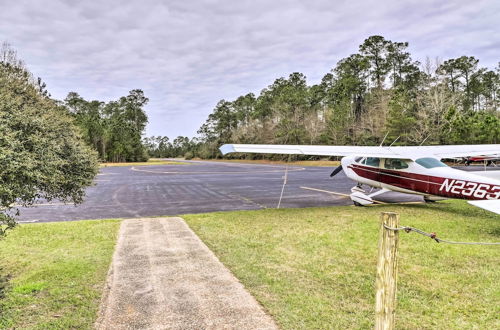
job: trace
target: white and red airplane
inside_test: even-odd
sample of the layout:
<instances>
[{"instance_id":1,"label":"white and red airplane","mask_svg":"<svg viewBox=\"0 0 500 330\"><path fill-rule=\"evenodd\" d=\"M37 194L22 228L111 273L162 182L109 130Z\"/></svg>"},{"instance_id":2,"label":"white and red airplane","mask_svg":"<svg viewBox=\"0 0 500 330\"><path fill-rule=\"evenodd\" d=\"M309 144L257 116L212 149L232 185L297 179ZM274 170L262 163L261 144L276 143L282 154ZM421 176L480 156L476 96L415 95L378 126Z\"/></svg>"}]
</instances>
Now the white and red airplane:
<instances>
[{"instance_id":1,"label":"white and red airplane","mask_svg":"<svg viewBox=\"0 0 500 330\"><path fill-rule=\"evenodd\" d=\"M472 157L468 157L464 158L464 162L466 166L468 166L472 164L470 163L477 162L484 162L486 166L487 165L492 165L496 166L496 162L500 160L500 155L496 154L498 155L492 155L484 156L486 155Z\"/></svg>"},{"instance_id":2,"label":"white and red airplane","mask_svg":"<svg viewBox=\"0 0 500 330\"><path fill-rule=\"evenodd\" d=\"M468 200L473 205L500 214L500 171L464 171L449 167L440 160L444 158L470 157L500 154L500 144L486 145L410 146L379 147L375 146L323 146L301 145L263 145L241 144L225 144L219 148L223 154L236 152L243 153L288 154L326 156L342 156L341 165L331 173L331 177L343 170L349 178L359 183L351 191L350 197L356 205L366 205L374 202L373 197L388 191L394 191L412 194L422 195L426 201L434 201L451 198ZM362 188L363 184L382 189L368 195Z\"/></svg>"}]
</instances>

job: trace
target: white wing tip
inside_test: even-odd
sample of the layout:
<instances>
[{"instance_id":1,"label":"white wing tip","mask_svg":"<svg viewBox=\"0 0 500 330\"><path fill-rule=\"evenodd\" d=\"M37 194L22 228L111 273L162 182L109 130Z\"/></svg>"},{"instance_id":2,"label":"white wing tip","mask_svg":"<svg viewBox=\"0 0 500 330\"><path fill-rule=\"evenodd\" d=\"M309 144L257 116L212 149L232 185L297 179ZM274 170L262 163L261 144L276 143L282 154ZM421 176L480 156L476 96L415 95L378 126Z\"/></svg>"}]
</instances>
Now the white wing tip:
<instances>
[{"instance_id":1,"label":"white wing tip","mask_svg":"<svg viewBox=\"0 0 500 330\"><path fill-rule=\"evenodd\" d=\"M223 155L227 155L226 154L235 152L235 149L233 144L223 144L219 149Z\"/></svg>"},{"instance_id":2,"label":"white wing tip","mask_svg":"<svg viewBox=\"0 0 500 330\"><path fill-rule=\"evenodd\" d=\"M481 208L497 214L500 214L500 200L475 200L473 201L468 201L468 203L474 206L479 207Z\"/></svg>"}]
</instances>

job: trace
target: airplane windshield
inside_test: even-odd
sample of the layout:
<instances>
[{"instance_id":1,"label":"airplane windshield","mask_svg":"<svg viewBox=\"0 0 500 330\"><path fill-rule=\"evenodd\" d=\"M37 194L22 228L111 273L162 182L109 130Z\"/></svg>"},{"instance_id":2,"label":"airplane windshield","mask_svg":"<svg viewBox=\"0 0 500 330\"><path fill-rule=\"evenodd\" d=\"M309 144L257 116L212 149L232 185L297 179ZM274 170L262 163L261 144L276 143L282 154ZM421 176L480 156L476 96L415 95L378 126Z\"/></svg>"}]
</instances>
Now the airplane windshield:
<instances>
[{"instance_id":1,"label":"airplane windshield","mask_svg":"<svg viewBox=\"0 0 500 330\"><path fill-rule=\"evenodd\" d=\"M364 164L371 166L378 167L380 166L380 159L375 157L367 157L365 161L364 160Z\"/></svg>"},{"instance_id":2,"label":"airplane windshield","mask_svg":"<svg viewBox=\"0 0 500 330\"><path fill-rule=\"evenodd\" d=\"M428 169L439 167L448 167L448 166L437 159L435 158L420 158L415 161L415 162L420 165Z\"/></svg>"}]
</instances>

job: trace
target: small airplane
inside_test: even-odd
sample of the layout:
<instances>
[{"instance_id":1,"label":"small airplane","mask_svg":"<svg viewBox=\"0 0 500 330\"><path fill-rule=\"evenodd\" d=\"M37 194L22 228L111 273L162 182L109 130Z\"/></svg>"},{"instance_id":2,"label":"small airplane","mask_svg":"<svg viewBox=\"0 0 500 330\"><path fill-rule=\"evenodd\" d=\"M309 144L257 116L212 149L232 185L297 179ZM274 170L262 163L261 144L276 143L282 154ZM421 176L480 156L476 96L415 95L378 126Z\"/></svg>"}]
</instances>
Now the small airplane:
<instances>
[{"instance_id":1,"label":"small airplane","mask_svg":"<svg viewBox=\"0 0 500 330\"><path fill-rule=\"evenodd\" d=\"M495 155L500 153L500 144L486 145L453 145L431 146L331 146L297 145L277 145L226 144L220 147L222 154L238 152L243 153L287 154L326 156L342 156L341 165L331 173L332 177L343 170L348 177L358 183L351 190L350 197L354 204L360 206L374 203L373 197L389 191L421 195L427 203L450 198L469 200L469 204L500 214L500 170L494 171L464 171L450 167L440 160L446 158L473 157L489 155ZM361 186L365 185L381 189L369 195Z\"/></svg>"},{"instance_id":2,"label":"small airplane","mask_svg":"<svg viewBox=\"0 0 500 330\"><path fill-rule=\"evenodd\" d=\"M498 154L496 155L486 155L471 157L465 157L464 160L465 165L468 166L472 164L470 163L477 162L484 162L485 166L487 166L491 165L496 166L496 162L500 160L500 155Z\"/></svg>"}]
</instances>

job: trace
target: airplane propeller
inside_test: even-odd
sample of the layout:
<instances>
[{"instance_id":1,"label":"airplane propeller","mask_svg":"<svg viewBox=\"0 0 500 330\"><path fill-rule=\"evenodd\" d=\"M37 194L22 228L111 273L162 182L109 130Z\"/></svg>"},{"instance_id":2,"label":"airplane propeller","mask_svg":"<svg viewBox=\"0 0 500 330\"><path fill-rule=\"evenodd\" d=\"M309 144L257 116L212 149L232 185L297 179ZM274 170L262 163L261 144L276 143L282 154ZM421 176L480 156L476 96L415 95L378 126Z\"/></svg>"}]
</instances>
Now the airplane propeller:
<instances>
[{"instance_id":1,"label":"airplane propeller","mask_svg":"<svg viewBox=\"0 0 500 330\"><path fill-rule=\"evenodd\" d=\"M339 166L334 170L333 171L330 175L330 177L332 177L336 175L341 171L343 170L342 165Z\"/></svg>"}]
</instances>

